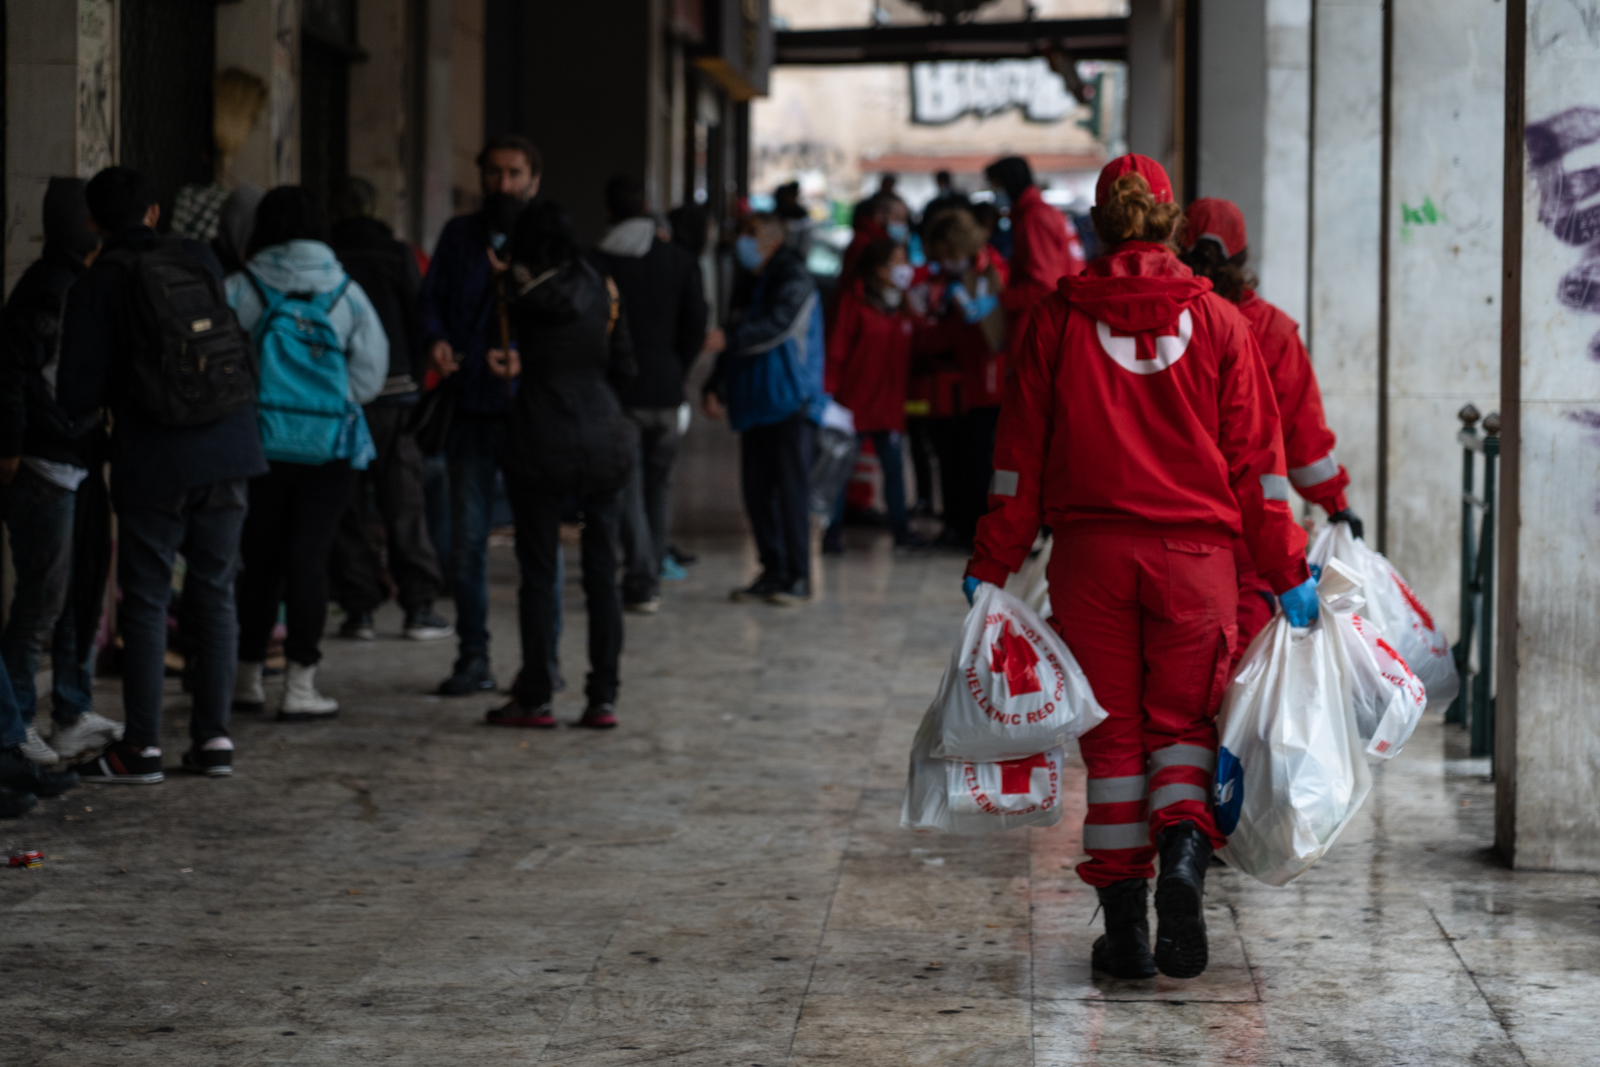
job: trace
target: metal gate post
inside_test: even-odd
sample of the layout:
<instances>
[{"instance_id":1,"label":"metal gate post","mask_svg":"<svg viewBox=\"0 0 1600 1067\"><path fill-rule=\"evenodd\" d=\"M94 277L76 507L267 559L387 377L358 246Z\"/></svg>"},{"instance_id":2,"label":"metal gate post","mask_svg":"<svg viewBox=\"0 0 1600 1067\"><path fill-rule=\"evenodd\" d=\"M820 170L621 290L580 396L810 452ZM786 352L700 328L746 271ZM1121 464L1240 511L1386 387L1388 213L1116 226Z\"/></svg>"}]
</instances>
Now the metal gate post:
<instances>
[{"instance_id":1,"label":"metal gate post","mask_svg":"<svg viewBox=\"0 0 1600 1067\"><path fill-rule=\"evenodd\" d=\"M1475 559L1474 546L1475 538L1472 524L1475 471L1474 451L1469 447L1463 447L1463 485L1461 505L1461 546L1458 623L1458 640L1453 649L1453 656L1460 682L1458 693L1447 709L1443 720L1448 724L1465 724L1466 704L1470 701L1470 681L1469 660L1474 618L1474 599L1471 592ZM1477 435L1476 425L1482 415L1470 402L1457 415L1463 425L1460 437Z\"/></svg>"},{"instance_id":2,"label":"metal gate post","mask_svg":"<svg viewBox=\"0 0 1600 1067\"><path fill-rule=\"evenodd\" d=\"M1475 682L1469 726L1471 738L1470 755L1476 757L1492 756L1494 722L1492 688L1494 621L1493 607L1494 591L1494 539L1496 515L1496 471L1499 448L1500 419L1498 413L1492 413L1484 419L1483 451L1485 459L1485 477L1483 493L1483 523L1479 540L1478 579L1480 594L1479 625L1479 670Z\"/></svg>"}]
</instances>

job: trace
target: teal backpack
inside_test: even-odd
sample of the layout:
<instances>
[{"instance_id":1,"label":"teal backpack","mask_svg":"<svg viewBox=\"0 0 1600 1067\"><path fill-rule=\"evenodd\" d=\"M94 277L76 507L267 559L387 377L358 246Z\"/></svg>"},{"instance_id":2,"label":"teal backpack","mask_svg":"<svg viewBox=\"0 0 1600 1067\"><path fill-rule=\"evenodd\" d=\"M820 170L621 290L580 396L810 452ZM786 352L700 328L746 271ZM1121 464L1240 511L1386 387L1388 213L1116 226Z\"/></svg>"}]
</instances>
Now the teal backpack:
<instances>
[{"instance_id":1,"label":"teal backpack","mask_svg":"<svg viewBox=\"0 0 1600 1067\"><path fill-rule=\"evenodd\" d=\"M348 375L344 348L328 317L351 283L348 278L336 289L327 293L277 292L247 273L264 309L252 332L261 367L258 414L265 455L270 460L317 465L344 458L355 469L364 469L377 454L361 408L348 399Z\"/></svg>"}]
</instances>

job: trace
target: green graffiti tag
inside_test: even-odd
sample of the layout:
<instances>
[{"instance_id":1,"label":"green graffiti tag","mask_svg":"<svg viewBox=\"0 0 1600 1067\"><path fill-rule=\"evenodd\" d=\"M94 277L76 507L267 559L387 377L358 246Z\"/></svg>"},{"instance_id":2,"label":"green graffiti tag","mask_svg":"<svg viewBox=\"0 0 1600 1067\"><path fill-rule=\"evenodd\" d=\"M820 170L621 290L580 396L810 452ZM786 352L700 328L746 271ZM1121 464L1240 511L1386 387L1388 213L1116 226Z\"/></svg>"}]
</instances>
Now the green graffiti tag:
<instances>
[{"instance_id":1,"label":"green graffiti tag","mask_svg":"<svg viewBox=\"0 0 1600 1067\"><path fill-rule=\"evenodd\" d=\"M1448 222L1448 218L1436 206L1430 197L1425 197L1421 205L1415 208L1402 201L1400 205L1401 213L1401 228L1400 235L1402 242L1409 243L1413 237L1413 227L1436 225L1441 222Z\"/></svg>"}]
</instances>

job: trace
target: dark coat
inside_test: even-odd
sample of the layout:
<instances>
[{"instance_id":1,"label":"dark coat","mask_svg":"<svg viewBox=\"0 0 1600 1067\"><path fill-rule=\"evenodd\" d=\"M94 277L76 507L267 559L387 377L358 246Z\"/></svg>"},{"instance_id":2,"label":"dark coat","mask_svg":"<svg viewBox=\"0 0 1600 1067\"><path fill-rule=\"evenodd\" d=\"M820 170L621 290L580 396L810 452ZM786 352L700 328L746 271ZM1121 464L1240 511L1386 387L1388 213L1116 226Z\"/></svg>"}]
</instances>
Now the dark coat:
<instances>
[{"instance_id":1,"label":"dark coat","mask_svg":"<svg viewBox=\"0 0 1600 1067\"><path fill-rule=\"evenodd\" d=\"M489 371L485 354L490 346L491 322L495 319L490 266L485 252L489 247L489 233L481 212L452 218L443 228L422 287L422 320L427 345L441 339L449 341L460 363L457 388L459 408L480 415L500 415L508 409L509 395L504 382Z\"/></svg>"},{"instance_id":2,"label":"dark coat","mask_svg":"<svg viewBox=\"0 0 1600 1067\"><path fill-rule=\"evenodd\" d=\"M164 504L189 489L221 481L254 477L267 472L254 403L245 405L216 422L195 428L160 425L137 406L128 384L130 366L132 275L122 266L105 260L103 255L73 286L67 298L57 382L57 401L70 419L88 416L107 406L114 414L111 457L113 498L119 507ZM118 232L106 242L105 253L123 247L142 252L161 239L150 229L138 224ZM210 248L201 242L185 240L183 247L221 279L221 268Z\"/></svg>"},{"instance_id":3,"label":"dark coat","mask_svg":"<svg viewBox=\"0 0 1600 1067\"><path fill-rule=\"evenodd\" d=\"M508 470L536 492L555 494L608 492L623 487L633 468L638 430L623 413L617 393L635 374L628 324L599 269L583 259L574 259L547 276L532 274L519 263L511 280L513 299L511 310L522 367L519 385L510 410Z\"/></svg>"},{"instance_id":4,"label":"dark coat","mask_svg":"<svg viewBox=\"0 0 1600 1067\"><path fill-rule=\"evenodd\" d=\"M357 218L340 222L333 227L331 245L347 273L368 295L384 328L389 344L389 369L381 399L400 397L413 399L424 378L428 361L420 310L421 278L414 255L406 244L394 238L392 229L379 219Z\"/></svg>"},{"instance_id":5,"label":"dark coat","mask_svg":"<svg viewBox=\"0 0 1600 1067\"><path fill-rule=\"evenodd\" d=\"M87 468L86 435L99 421L97 413L74 419L67 416L56 401L51 377L61 335L63 312L69 287L87 270L81 258L61 244L47 244L41 257L26 270L14 288L0 316L0 457L27 456Z\"/></svg>"},{"instance_id":6,"label":"dark coat","mask_svg":"<svg viewBox=\"0 0 1600 1067\"><path fill-rule=\"evenodd\" d=\"M622 392L621 401L628 408L676 408L684 401L684 378L705 344L707 311L698 261L684 248L655 239L642 257L599 252L598 262L613 279L621 295L639 375Z\"/></svg>"}]
</instances>

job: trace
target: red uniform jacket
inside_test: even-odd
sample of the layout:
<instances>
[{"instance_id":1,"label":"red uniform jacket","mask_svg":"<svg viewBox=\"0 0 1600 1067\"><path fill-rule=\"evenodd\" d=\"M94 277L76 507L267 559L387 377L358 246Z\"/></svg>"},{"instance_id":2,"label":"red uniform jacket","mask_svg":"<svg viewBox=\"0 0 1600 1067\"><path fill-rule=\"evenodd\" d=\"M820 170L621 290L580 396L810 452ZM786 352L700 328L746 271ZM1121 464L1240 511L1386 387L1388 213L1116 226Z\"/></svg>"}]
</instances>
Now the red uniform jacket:
<instances>
[{"instance_id":1,"label":"red uniform jacket","mask_svg":"<svg viewBox=\"0 0 1600 1067\"><path fill-rule=\"evenodd\" d=\"M903 432L915 324L910 316L900 311L887 311L865 297L861 282L849 285L840 296L836 321L828 345L824 390L853 414L858 433L886 430Z\"/></svg>"},{"instance_id":2,"label":"red uniform jacket","mask_svg":"<svg viewBox=\"0 0 1600 1067\"><path fill-rule=\"evenodd\" d=\"M1038 187L1029 186L1011 207L1010 216L1013 235L1009 285L1000 298L1009 318L1007 352L1014 357L1019 352L1029 312L1035 304L1054 293L1062 277L1076 277L1085 267L1082 247L1071 225L1062 214L1045 202Z\"/></svg>"},{"instance_id":3,"label":"red uniform jacket","mask_svg":"<svg viewBox=\"0 0 1600 1067\"><path fill-rule=\"evenodd\" d=\"M1299 337L1296 323L1284 312L1247 289L1238 307L1249 323L1271 379L1280 415L1289 480L1302 497L1322 507L1330 515L1348 508L1344 491L1350 482L1347 472L1334 458L1335 435L1326 425L1319 387L1307 352Z\"/></svg>"},{"instance_id":4,"label":"red uniform jacket","mask_svg":"<svg viewBox=\"0 0 1600 1067\"><path fill-rule=\"evenodd\" d=\"M980 522L968 574L997 585L1021 566L1042 523L1061 533L1072 528L1199 541L1228 547L1242 535L1260 572L1280 594L1308 579L1304 533L1290 513L1285 462L1272 385L1245 318L1160 244L1130 243L1094 261L1086 275L1064 279L1057 295L1039 303L1008 384L999 422L988 513Z\"/></svg>"}]
</instances>

